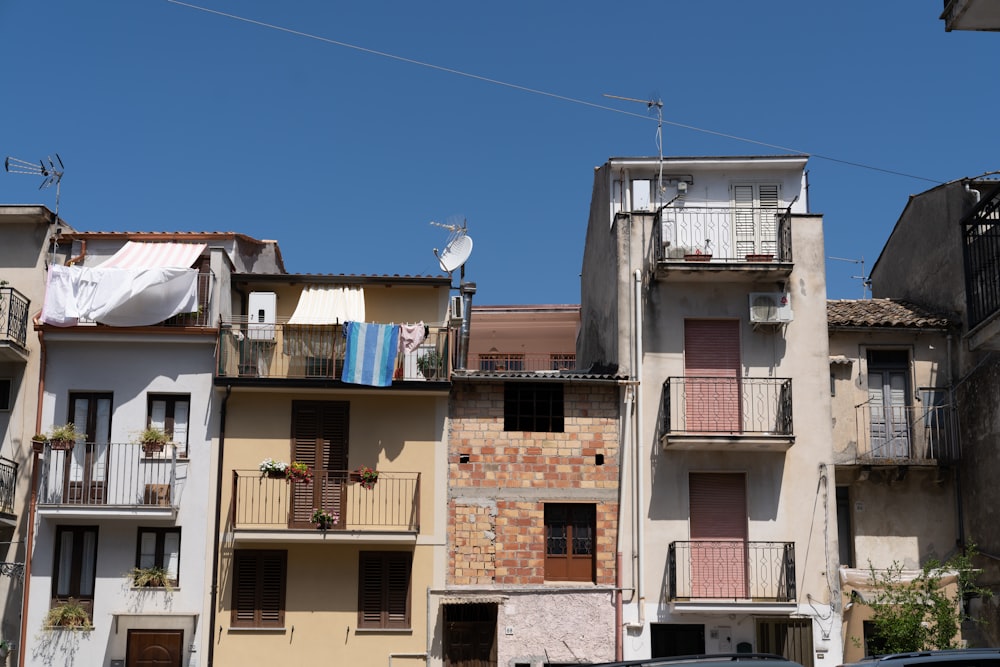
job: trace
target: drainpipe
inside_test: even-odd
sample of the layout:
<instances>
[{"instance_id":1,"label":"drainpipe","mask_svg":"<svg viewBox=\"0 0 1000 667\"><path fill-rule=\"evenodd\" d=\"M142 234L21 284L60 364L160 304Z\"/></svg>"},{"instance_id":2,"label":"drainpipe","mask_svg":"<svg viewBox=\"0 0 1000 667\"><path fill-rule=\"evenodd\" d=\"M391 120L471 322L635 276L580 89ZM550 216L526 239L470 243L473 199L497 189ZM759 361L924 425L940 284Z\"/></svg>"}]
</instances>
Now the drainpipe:
<instances>
[{"instance_id":1,"label":"drainpipe","mask_svg":"<svg viewBox=\"0 0 1000 667\"><path fill-rule=\"evenodd\" d=\"M217 470L215 506L214 518L215 526L213 537L212 562L212 575L210 591L209 636L207 659L207 667L212 667L214 657L216 612L218 595L218 573L219 567L220 533L219 525L221 518L221 508L225 434L227 407L231 392L231 385L227 385L225 395L220 410L219 446Z\"/></svg>"},{"instance_id":2,"label":"drainpipe","mask_svg":"<svg viewBox=\"0 0 1000 667\"><path fill-rule=\"evenodd\" d=\"M631 422L633 402L633 387L632 383L626 383L624 389L624 399L621 414L625 416L621 421L623 425L623 431L620 436L619 489L618 499L617 542L616 560L615 627L616 660L622 660L621 649L622 649L623 615L622 611L623 605L622 574L621 573L624 542L623 532L621 526L625 525L625 510L626 504L624 495L621 490L625 488L624 480L628 467L629 446L632 435ZM631 546L630 559L634 600L635 570L634 563L635 547L634 542L635 538L634 534L630 537L633 541Z\"/></svg>"},{"instance_id":3,"label":"drainpipe","mask_svg":"<svg viewBox=\"0 0 1000 667\"><path fill-rule=\"evenodd\" d=\"M27 630L28 605L29 601L32 553L33 553L34 527L37 503L38 471L38 455L31 446L31 473L29 501L29 509L25 545L21 611L21 624L17 649L19 667L24 667L25 661L25 641ZM39 371L38 392L36 410L35 433L41 433L46 364L46 349L43 332L37 329L39 323L37 315L33 320L39 340Z\"/></svg>"},{"instance_id":4,"label":"drainpipe","mask_svg":"<svg viewBox=\"0 0 1000 667\"><path fill-rule=\"evenodd\" d=\"M947 374L949 385L949 411L950 433L956 449L960 448L960 432L957 424L955 403L956 395L953 377L952 353L953 349L953 336L950 332L946 337L947 345ZM961 482L957 464L952 469L952 474L956 501L957 543L964 553L966 545L966 539L964 523L964 510L961 491ZM960 452L956 451L956 459Z\"/></svg>"},{"instance_id":5,"label":"drainpipe","mask_svg":"<svg viewBox=\"0 0 1000 667\"><path fill-rule=\"evenodd\" d=\"M615 555L616 577L615 585L616 589L615 596L616 600L615 609L615 661L623 661L623 642L622 631L623 623L622 619L623 615L622 608L622 577L621 573L622 563L622 554L620 550Z\"/></svg>"},{"instance_id":6,"label":"drainpipe","mask_svg":"<svg viewBox=\"0 0 1000 667\"><path fill-rule=\"evenodd\" d=\"M643 356L642 329L642 279L641 270L636 269L634 273L635 329L635 343L633 375L635 382L635 424L633 430L635 445L635 455L633 463L635 470L634 478L635 486L634 494L635 498L636 540L637 549L636 560L637 580L638 626L644 626L644 573L643 569L644 543L643 490L644 486L643 462L642 379L642 360Z\"/></svg>"},{"instance_id":7,"label":"drainpipe","mask_svg":"<svg viewBox=\"0 0 1000 667\"><path fill-rule=\"evenodd\" d=\"M463 281L460 286L461 295L463 306L463 316L460 330L456 360L456 370L465 370L467 366L471 323L471 314L472 298L476 291L476 283L466 282Z\"/></svg>"}]
</instances>

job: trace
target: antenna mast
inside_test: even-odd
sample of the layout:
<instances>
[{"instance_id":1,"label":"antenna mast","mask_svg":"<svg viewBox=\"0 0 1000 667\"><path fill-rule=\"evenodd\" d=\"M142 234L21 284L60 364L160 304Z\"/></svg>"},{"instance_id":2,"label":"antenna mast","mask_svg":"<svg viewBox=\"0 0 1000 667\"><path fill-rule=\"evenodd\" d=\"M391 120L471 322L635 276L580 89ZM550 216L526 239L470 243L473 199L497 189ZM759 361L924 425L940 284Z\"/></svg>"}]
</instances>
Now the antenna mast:
<instances>
[{"instance_id":1,"label":"antenna mast","mask_svg":"<svg viewBox=\"0 0 1000 667\"><path fill-rule=\"evenodd\" d=\"M59 212L60 190L61 179L64 172L64 166L60 157L56 152L55 159L59 166L58 170L51 156L47 157L48 167L43 159L37 164L9 156L4 161L5 170L9 173L40 175L44 177L39 189L45 189L55 184L56 190L55 214L58 221Z\"/></svg>"},{"instance_id":2,"label":"antenna mast","mask_svg":"<svg viewBox=\"0 0 1000 667\"><path fill-rule=\"evenodd\" d=\"M827 259L842 261L860 265L861 269L861 275L852 275L851 279L860 279L862 287L862 299L866 299L870 298L871 284L870 276L865 272L865 260L863 256L859 259L844 258L831 256Z\"/></svg>"},{"instance_id":3,"label":"antenna mast","mask_svg":"<svg viewBox=\"0 0 1000 667\"><path fill-rule=\"evenodd\" d=\"M658 150L659 162L659 169L657 185L657 193L662 196L664 191L663 180L663 160L662 137L662 112L663 104L661 99L657 96L653 96L648 100L644 100L608 94L602 96L609 98L638 103L646 105L648 110L656 109L657 119L656 144Z\"/></svg>"}]
</instances>

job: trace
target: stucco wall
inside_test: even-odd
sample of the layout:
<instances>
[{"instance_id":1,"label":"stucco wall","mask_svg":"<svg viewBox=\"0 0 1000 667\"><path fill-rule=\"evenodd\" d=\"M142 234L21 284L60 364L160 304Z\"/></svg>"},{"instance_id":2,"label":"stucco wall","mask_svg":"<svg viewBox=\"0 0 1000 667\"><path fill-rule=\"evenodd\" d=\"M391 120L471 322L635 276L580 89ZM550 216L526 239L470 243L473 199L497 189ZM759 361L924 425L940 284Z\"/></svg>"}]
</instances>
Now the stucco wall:
<instances>
[{"instance_id":1,"label":"stucco wall","mask_svg":"<svg viewBox=\"0 0 1000 667\"><path fill-rule=\"evenodd\" d=\"M596 591L576 593L562 591L549 594L522 594L512 593L498 611L498 666L512 667L517 663L525 663L539 667L554 663L602 662L614 660L614 604L612 592Z\"/></svg>"}]
</instances>

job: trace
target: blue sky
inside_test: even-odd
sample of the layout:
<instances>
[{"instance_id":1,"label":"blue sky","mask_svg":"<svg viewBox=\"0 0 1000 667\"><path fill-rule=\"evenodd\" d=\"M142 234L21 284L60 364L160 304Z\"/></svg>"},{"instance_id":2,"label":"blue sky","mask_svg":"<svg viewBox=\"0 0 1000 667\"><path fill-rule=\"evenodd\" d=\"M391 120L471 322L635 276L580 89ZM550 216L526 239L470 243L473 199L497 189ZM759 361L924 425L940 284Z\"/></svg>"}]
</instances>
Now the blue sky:
<instances>
[{"instance_id":1,"label":"blue sky","mask_svg":"<svg viewBox=\"0 0 1000 667\"><path fill-rule=\"evenodd\" d=\"M0 0L1 81L0 154L34 161L58 152L66 165L59 212L70 224L85 231L234 231L279 241L289 271L301 273L439 274L432 248L442 246L446 234L428 221L466 217L475 246L466 277L478 283L477 303L576 303L593 168L613 156L656 156L655 121L642 105L605 99L603 93L646 99L659 96L663 102L665 155L778 154L782 151L671 125L682 124L809 152L810 209L825 216L826 255L873 262L909 196L940 182L1000 169L999 90L991 73L1000 61L1000 34L944 31L940 0L893 0L816 3L801 0L601 3L593 2L334 2L330 0L194 0L198 6L284 28L273 29L163 0ZM55 189L39 191L36 177L0 173L0 203L55 205ZM856 298L862 295L857 264L829 260L828 297ZM925 178L917 179L820 159L817 154ZM475 75L470 77L409 62L416 61Z\"/></svg>"}]
</instances>

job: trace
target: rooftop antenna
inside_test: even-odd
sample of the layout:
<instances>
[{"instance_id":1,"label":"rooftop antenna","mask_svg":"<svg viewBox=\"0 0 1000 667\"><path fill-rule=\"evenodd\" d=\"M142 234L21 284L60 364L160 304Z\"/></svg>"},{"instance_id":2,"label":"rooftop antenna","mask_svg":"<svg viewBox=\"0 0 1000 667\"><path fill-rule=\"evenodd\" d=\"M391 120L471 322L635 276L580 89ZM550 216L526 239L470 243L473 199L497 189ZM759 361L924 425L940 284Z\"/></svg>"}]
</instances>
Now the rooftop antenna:
<instances>
[{"instance_id":1,"label":"rooftop antenna","mask_svg":"<svg viewBox=\"0 0 1000 667\"><path fill-rule=\"evenodd\" d=\"M40 160L37 164L8 156L4 162L5 170L9 173L39 175L44 177L39 190L48 188L55 184L56 188L56 195L55 214L58 221L61 179L64 172L64 166L60 156L56 152L55 163L50 155L44 160ZM58 168L55 167L58 161Z\"/></svg>"},{"instance_id":2,"label":"rooftop antenna","mask_svg":"<svg viewBox=\"0 0 1000 667\"><path fill-rule=\"evenodd\" d=\"M434 254L438 259L440 267L451 277L454 270L460 268L460 280L464 282L465 275L464 266L471 254L473 247L472 238L467 235L467 225L464 217L456 216L449 218L445 223L430 221L431 225L449 230L450 234L443 250L439 252L437 248L433 249Z\"/></svg>"},{"instance_id":3,"label":"rooftop antenna","mask_svg":"<svg viewBox=\"0 0 1000 667\"><path fill-rule=\"evenodd\" d=\"M862 287L862 299L870 298L871 282L870 276L865 272L865 260L863 256L859 259L846 258L830 256L828 259L842 261L860 265L861 269L861 275L852 275L851 279L860 279Z\"/></svg>"},{"instance_id":4,"label":"rooftop antenna","mask_svg":"<svg viewBox=\"0 0 1000 667\"><path fill-rule=\"evenodd\" d=\"M655 94L651 95L649 99L645 100L608 94L603 94L604 97L643 104L647 105L647 110L651 113L655 107L657 118L656 143L658 151L659 161L659 169L657 185L657 193L661 198L664 192L663 179L663 161L662 138L662 113L663 103L659 96Z\"/></svg>"}]
</instances>

